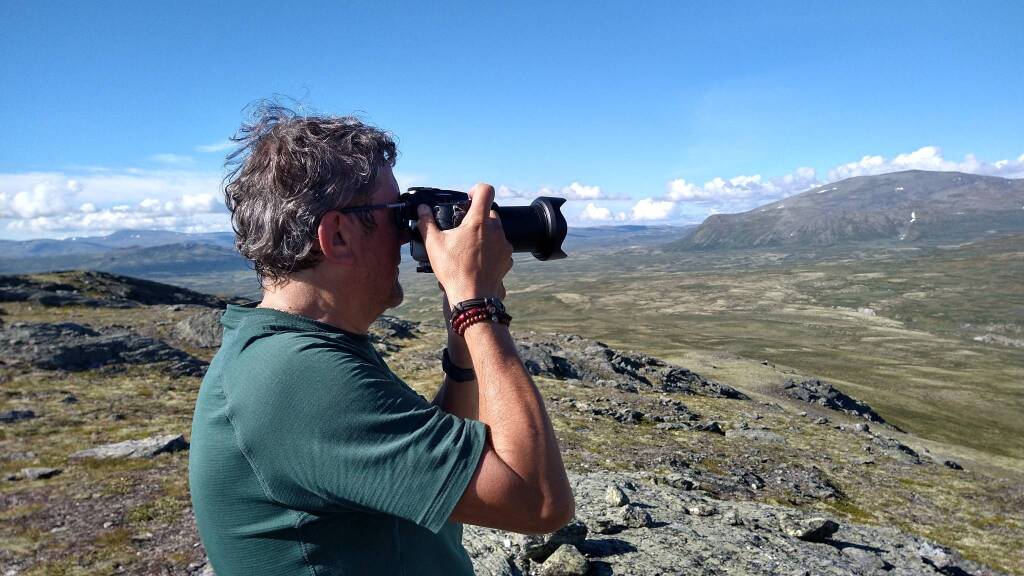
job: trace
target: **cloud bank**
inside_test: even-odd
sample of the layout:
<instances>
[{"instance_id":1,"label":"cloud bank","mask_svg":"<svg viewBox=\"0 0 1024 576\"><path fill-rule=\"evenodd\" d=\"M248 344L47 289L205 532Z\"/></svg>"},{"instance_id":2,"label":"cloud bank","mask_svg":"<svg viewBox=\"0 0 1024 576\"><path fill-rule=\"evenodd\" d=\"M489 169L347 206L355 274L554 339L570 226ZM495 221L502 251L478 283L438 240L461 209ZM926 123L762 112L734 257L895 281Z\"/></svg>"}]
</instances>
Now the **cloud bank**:
<instances>
[{"instance_id":1,"label":"cloud bank","mask_svg":"<svg viewBox=\"0 0 1024 576\"><path fill-rule=\"evenodd\" d=\"M699 185L681 178L667 181L663 196L643 198L630 207L628 221L663 222L678 221L683 214L702 216L723 212L740 212L794 195L812 188L855 176L873 175L908 170L953 171L1010 178L1024 178L1024 153L1014 159L986 162L969 153L962 161L947 160L937 146L925 146L912 152L899 154L892 158L876 155L863 156L860 160L839 165L827 171L826 177L821 179L814 168L801 167L788 174L773 178L766 178L761 175L739 175L728 178L716 177ZM608 222L611 209L591 202L578 217L581 223Z\"/></svg>"},{"instance_id":2,"label":"cloud bank","mask_svg":"<svg viewBox=\"0 0 1024 576\"><path fill-rule=\"evenodd\" d=\"M221 199L221 174L188 169L190 159L169 154L154 158L168 167L158 170L99 168L95 167L71 171L0 173L0 235L11 237L61 237L105 234L122 229L142 228L197 232L230 231L230 221ZM541 195L563 197L572 202L564 211L574 225L612 224L629 222L652 223L675 223L698 220L711 213L744 211L818 186L851 177L914 169L963 172L1012 178L1024 178L1024 154L1012 159L989 162L968 154L962 161L947 160L936 146L927 146L889 158L875 154L833 167L821 179L812 167L800 167L788 174L768 179L760 174L717 177L699 184L681 178L668 181L663 192L638 199L609 193L597 184L574 181L562 187L521 190L499 185L496 194L498 201L529 200ZM404 188L422 179L420 175L397 175ZM227 144L217 143L197 148L211 152Z\"/></svg>"},{"instance_id":3,"label":"cloud bank","mask_svg":"<svg viewBox=\"0 0 1024 576\"><path fill-rule=\"evenodd\" d=\"M189 232L230 231L229 217L221 201L219 175L185 171L91 168L80 173L46 172L14 174L0 174L0 222L7 235L26 237L89 235L106 234L117 230L139 228L165 229Z\"/></svg>"}]
</instances>

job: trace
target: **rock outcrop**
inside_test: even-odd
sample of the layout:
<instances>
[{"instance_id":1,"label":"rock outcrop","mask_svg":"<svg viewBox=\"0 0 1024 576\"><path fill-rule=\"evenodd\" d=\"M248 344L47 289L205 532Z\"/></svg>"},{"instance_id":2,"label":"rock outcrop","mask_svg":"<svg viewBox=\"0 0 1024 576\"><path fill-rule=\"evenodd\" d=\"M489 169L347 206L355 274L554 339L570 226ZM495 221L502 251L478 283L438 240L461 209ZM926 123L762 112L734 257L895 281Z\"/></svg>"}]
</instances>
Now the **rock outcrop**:
<instances>
[{"instance_id":1,"label":"rock outcrop","mask_svg":"<svg viewBox=\"0 0 1024 576\"><path fill-rule=\"evenodd\" d=\"M50 273L46 277L56 277L58 281L42 281L29 276L0 276L0 302L34 302L44 306L75 306L121 308L130 308L142 305L182 305L189 304L223 309L228 301L217 297L162 283L97 271L67 271Z\"/></svg>"},{"instance_id":2,"label":"rock outcrop","mask_svg":"<svg viewBox=\"0 0 1024 576\"><path fill-rule=\"evenodd\" d=\"M162 362L168 363L167 371L176 376L200 376L205 373L206 363L159 340L141 336L125 329L116 329L104 334L83 325L72 323L15 323L0 326L0 364L13 365L28 365L38 368L50 370L82 371L116 364L140 364Z\"/></svg>"},{"instance_id":3,"label":"rock outcrop","mask_svg":"<svg viewBox=\"0 0 1024 576\"><path fill-rule=\"evenodd\" d=\"M665 484L654 484L641 475L600 472L571 475L577 506L577 519L567 527L572 536L526 536L466 525L463 539L479 576L501 576L559 574L703 575L712 574L800 574L856 576L871 574L906 576L935 573L989 575L998 573L961 557L956 552L920 537L907 534L894 528L866 526L824 516L756 502L717 500L700 491L681 489ZM606 500L611 487L624 490L631 503L621 507ZM618 522L615 530L604 530L609 518L634 518ZM540 545L547 554L537 554Z\"/></svg>"},{"instance_id":4,"label":"rock outcrop","mask_svg":"<svg viewBox=\"0 0 1024 576\"><path fill-rule=\"evenodd\" d=\"M721 398L748 399L744 394L726 385L709 380L687 369L641 353L615 351L604 343L574 335L543 335L532 333L516 334L519 352L527 369L532 375L558 379L575 379L592 386L616 388L628 392L635 392L639 390L656 390Z\"/></svg>"},{"instance_id":5,"label":"rock outcrop","mask_svg":"<svg viewBox=\"0 0 1024 576\"><path fill-rule=\"evenodd\" d=\"M206 349L220 347L223 333L223 327L220 322L225 309L208 309L194 313L176 324L171 331L172 338L189 346Z\"/></svg>"},{"instance_id":6,"label":"rock outcrop","mask_svg":"<svg viewBox=\"0 0 1024 576\"><path fill-rule=\"evenodd\" d=\"M160 454L187 450L189 446L182 435L162 435L136 440L132 440L99 446L74 453L68 458L72 460L91 459L107 460L112 459L129 459L152 458Z\"/></svg>"},{"instance_id":7,"label":"rock outcrop","mask_svg":"<svg viewBox=\"0 0 1024 576\"><path fill-rule=\"evenodd\" d=\"M796 399L816 404L829 409L839 411L874 422L885 423L884 419L868 405L845 394L826 382L816 379L810 379L799 382L788 380L784 384L782 390L783 394Z\"/></svg>"}]
</instances>

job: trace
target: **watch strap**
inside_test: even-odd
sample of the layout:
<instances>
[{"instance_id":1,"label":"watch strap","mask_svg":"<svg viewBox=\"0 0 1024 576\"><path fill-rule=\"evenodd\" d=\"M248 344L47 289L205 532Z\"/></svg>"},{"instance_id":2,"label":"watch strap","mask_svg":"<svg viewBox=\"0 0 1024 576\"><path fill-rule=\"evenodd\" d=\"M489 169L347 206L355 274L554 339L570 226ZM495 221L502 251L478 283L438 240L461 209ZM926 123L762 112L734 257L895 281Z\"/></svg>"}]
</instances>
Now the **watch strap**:
<instances>
[{"instance_id":1,"label":"watch strap","mask_svg":"<svg viewBox=\"0 0 1024 576\"><path fill-rule=\"evenodd\" d=\"M468 382L476 379L475 371L471 368L462 368L455 365L451 359L447 348L444 348L442 355L442 369L448 377L457 382Z\"/></svg>"}]
</instances>

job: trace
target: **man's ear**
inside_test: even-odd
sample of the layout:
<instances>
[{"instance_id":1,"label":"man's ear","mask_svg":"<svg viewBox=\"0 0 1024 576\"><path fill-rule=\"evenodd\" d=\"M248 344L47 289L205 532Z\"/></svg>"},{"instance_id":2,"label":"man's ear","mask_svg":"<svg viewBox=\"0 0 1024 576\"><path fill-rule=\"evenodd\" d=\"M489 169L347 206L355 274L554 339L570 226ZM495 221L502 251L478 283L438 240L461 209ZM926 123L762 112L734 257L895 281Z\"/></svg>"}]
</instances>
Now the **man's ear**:
<instances>
[{"instance_id":1,"label":"man's ear","mask_svg":"<svg viewBox=\"0 0 1024 576\"><path fill-rule=\"evenodd\" d=\"M351 263L353 259L351 239L356 231L353 226L353 220L336 211L329 211L321 219L318 229L318 238L320 249L325 260L336 263L343 264Z\"/></svg>"}]
</instances>

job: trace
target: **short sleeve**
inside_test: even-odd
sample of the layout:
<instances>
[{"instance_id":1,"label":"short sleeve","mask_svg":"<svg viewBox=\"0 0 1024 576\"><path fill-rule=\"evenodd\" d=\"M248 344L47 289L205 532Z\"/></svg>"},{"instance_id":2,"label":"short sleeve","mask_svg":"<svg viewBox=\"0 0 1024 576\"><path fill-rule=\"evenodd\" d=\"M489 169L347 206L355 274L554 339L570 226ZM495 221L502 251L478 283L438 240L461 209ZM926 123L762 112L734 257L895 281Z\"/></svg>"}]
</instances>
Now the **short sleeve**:
<instances>
[{"instance_id":1,"label":"short sleeve","mask_svg":"<svg viewBox=\"0 0 1024 576\"><path fill-rule=\"evenodd\" d=\"M262 375L256 391L237 405L234 421L239 442L270 498L287 506L320 513L339 507L390 514L413 522L436 533L443 527L476 470L487 439L483 422L457 417L431 404L384 369L367 362L322 362L322 357L316 362L289 370L284 366Z\"/></svg>"}]
</instances>

